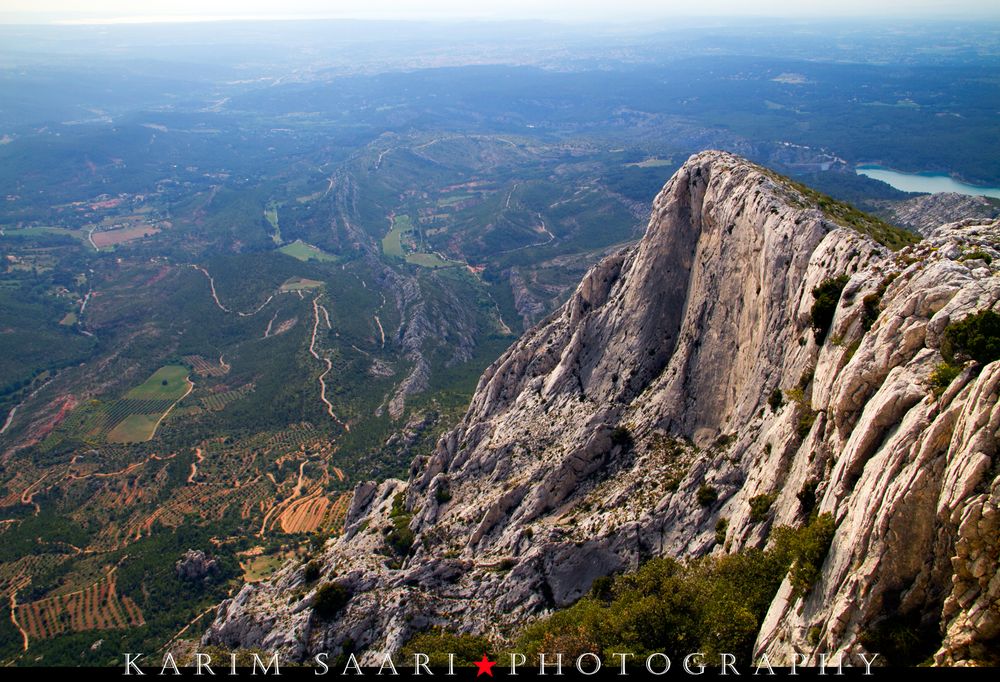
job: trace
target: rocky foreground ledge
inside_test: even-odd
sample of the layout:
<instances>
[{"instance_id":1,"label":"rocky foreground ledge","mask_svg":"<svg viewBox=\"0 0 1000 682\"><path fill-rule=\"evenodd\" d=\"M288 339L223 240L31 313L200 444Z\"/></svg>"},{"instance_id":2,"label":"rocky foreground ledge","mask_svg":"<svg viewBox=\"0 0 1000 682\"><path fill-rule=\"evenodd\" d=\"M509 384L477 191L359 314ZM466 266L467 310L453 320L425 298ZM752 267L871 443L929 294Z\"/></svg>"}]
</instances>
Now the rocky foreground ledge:
<instances>
[{"instance_id":1,"label":"rocky foreground ledge","mask_svg":"<svg viewBox=\"0 0 1000 682\"><path fill-rule=\"evenodd\" d=\"M593 267L566 304L515 344L484 373L464 419L429 455L414 460L409 480L358 485L344 535L329 543L321 555L321 579L307 583L304 566L290 564L267 582L247 586L220 607L205 643L276 650L294 658L353 649L368 663L430 626L504 636L517 624L580 598L599 576L631 569L653 556L690 557L763 546L772 527L802 523L807 497L819 512L831 514L837 528L813 590L800 598L787 578L770 606L756 645L776 663L799 653L864 653L863 634L892 614L946 630L935 661L941 664L995 663L1000 622L1000 479L997 461L999 363L956 365L946 377L940 371L943 330L977 311L1000 308L1000 223L945 225L920 242L894 252L856 229L866 225L816 202L810 192L732 154L704 151L687 161L656 198L644 239ZM311 616L318 588L333 582L348 601L336 619L326 622ZM816 330L814 288L832 289L831 318ZM865 229L898 248L899 240Z\"/></svg>"}]
</instances>

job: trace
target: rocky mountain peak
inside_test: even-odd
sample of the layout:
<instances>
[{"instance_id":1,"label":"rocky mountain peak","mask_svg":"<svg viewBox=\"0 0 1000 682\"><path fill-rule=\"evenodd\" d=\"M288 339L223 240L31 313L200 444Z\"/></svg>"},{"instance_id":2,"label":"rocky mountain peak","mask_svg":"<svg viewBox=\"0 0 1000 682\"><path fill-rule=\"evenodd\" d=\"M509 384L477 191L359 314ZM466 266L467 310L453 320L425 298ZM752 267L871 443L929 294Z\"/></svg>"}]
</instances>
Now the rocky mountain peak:
<instances>
[{"instance_id":1,"label":"rocky mountain peak","mask_svg":"<svg viewBox=\"0 0 1000 682\"><path fill-rule=\"evenodd\" d=\"M983 528L996 523L1000 484L996 469L998 364L968 365L936 396L929 382L942 357L940 343L948 323L997 305L1000 223L949 225L896 253L863 232L897 246L916 240L855 216L846 209L737 156L711 150L691 157L656 197L647 231L638 243L596 264L564 306L528 332L483 374L465 417L429 454L413 461L409 480L358 485L344 535L326 546L325 573L353 596L334 624L310 616L316 585L305 584L302 567L289 565L267 583L247 587L222 607L206 638L222 644L280 648L295 656L342 650L346 642L373 657L429 626L504 633L520 621L578 600L598 577L635 568L653 556L687 557L764 546L773 527L804 522L803 491L809 489L818 511L830 513L837 528L813 591L799 596L786 579L762 625L757 647L779 661L799 652L864 651L863 634L878 623L888 603L917 618L937 618L947 630L937 656L944 662L981 661L982 642L996 634L996 542ZM752 513L751 499L769 499L765 514Z\"/></svg>"}]
</instances>

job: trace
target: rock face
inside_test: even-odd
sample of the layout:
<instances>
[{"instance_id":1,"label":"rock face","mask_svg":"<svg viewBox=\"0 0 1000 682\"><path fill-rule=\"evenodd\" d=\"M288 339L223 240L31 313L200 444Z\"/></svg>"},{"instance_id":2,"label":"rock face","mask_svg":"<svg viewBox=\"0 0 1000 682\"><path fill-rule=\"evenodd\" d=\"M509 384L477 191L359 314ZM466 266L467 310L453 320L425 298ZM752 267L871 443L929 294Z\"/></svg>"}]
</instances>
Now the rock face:
<instances>
[{"instance_id":1,"label":"rock face","mask_svg":"<svg viewBox=\"0 0 1000 682\"><path fill-rule=\"evenodd\" d=\"M656 555L687 557L765 545L772 526L799 524L806 516L798 493L813 488L819 509L835 516L836 533L812 593L794 600L788 580L778 591L759 635L758 649L783 662L796 653L863 652L865 638L889 613L946 625L937 661L971 664L996 651L1000 578L997 554L1000 490L996 459L1000 363L965 369L938 398L927 388L945 325L975 311L999 305L1000 224L944 226L918 245L894 254L865 236L832 222L777 176L728 153L704 152L689 159L658 196L643 240L594 266L565 305L525 335L484 373L463 422L412 464L409 480L357 486L345 534L325 547L323 579L306 586L302 566L288 565L270 582L249 586L222 605L205 639L212 643L280 649L295 657L352 647L370 662L430 625L504 636L531 617L578 600L597 577L631 568ZM818 346L811 326L812 290L822 281L848 275L825 343ZM316 586L332 579L355 595L337 618L325 624L310 616ZM765 493L775 499L765 519L751 518L749 500ZM728 519L725 543L716 544L716 523ZM716 502L699 504L698 490L715 490ZM769 405L774 389L785 391L785 405ZM994 266L968 256L973 251L990 253Z\"/></svg>"},{"instance_id":2,"label":"rock face","mask_svg":"<svg viewBox=\"0 0 1000 682\"><path fill-rule=\"evenodd\" d=\"M982 221L992 220L1000 216L1000 202L990 200L983 196L973 196L954 193L937 193L935 194L919 196L901 201L881 201L875 203L880 212L897 224L918 231L922 234L929 234L943 223L967 219L974 219Z\"/></svg>"},{"instance_id":3,"label":"rock face","mask_svg":"<svg viewBox=\"0 0 1000 682\"><path fill-rule=\"evenodd\" d=\"M208 579L219 572L218 562L209 556L202 550L187 550L175 564L175 569L177 576L185 580L195 581Z\"/></svg>"}]
</instances>

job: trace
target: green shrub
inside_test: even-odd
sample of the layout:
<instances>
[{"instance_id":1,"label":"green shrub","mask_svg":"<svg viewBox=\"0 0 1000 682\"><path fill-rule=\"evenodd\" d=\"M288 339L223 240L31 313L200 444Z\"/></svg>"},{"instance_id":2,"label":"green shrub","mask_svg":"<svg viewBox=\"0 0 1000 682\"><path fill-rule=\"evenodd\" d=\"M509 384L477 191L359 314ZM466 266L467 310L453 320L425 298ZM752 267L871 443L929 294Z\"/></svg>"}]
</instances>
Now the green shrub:
<instances>
[{"instance_id":1,"label":"green shrub","mask_svg":"<svg viewBox=\"0 0 1000 682\"><path fill-rule=\"evenodd\" d=\"M942 338L940 350L943 358L949 364L973 360L983 365L1000 359L1000 314L987 309L968 316L958 322L953 322L946 326Z\"/></svg>"},{"instance_id":2,"label":"green shrub","mask_svg":"<svg viewBox=\"0 0 1000 682\"><path fill-rule=\"evenodd\" d=\"M936 397L940 397L952 382L962 371L961 367L950 364L946 361L938 364L932 372L929 378L929 382L933 393Z\"/></svg>"},{"instance_id":3,"label":"green shrub","mask_svg":"<svg viewBox=\"0 0 1000 682\"><path fill-rule=\"evenodd\" d=\"M497 647L486 636L466 634L457 634L437 629L415 635L401 648L399 658L412 662L414 653L428 654L429 666L447 668L450 653L455 654L455 667L472 667L473 663Z\"/></svg>"},{"instance_id":4,"label":"green shrub","mask_svg":"<svg viewBox=\"0 0 1000 682\"><path fill-rule=\"evenodd\" d=\"M992 263L992 256L988 253L981 249L975 249L965 253L960 257L959 261L976 260L983 260L988 265Z\"/></svg>"},{"instance_id":5,"label":"green shrub","mask_svg":"<svg viewBox=\"0 0 1000 682\"><path fill-rule=\"evenodd\" d=\"M807 525L798 529L780 528L775 531L775 544L778 552L786 552L791 560L791 566L788 576L793 589L792 596L796 598L808 595L819 576L835 532L835 522L831 514L827 513L818 516Z\"/></svg>"},{"instance_id":6,"label":"green shrub","mask_svg":"<svg viewBox=\"0 0 1000 682\"><path fill-rule=\"evenodd\" d=\"M696 496L697 501L700 506L705 507L710 506L716 502L718 498L718 492L715 487L704 483L697 491Z\"/></svg>"},{"instance_id":7,"label":"green shrub","mask_svg":"<svg viewBox=\"0 0 1000 682\"><path fill-rule=\"evenodd\" d=\"M784 397L781 389L777 387L773 389L768 398L768 404L773 412L777 412L784 404Z\"/></svg>"},{"instance_id":8,"label":"green shrub","mask_svg":"<svg viewBox=\"0 0 1000 682\"><path fill-rule=\"evenodd\" d=\"M590 594L574 604L526 627L514 639L514 649L532 656L542 653L551 655L562 653L565 659L589 651L609 658L613 652L631 653L638 659L659 651L673 658L697 650L710 658L724 652L736 654L739 660L749 660L762 621L783 579L788 576L797 595L806 593L816 579L833 537L833 518L824 514L801 528L778 528L773 535L774 540L767 550L751 549L729 555L704 557L684 563L668 558L652 559L633 572L595 582ZM720 518L716 533L726 521Z\"/></svg>"},{"instance_id":9,"label":"green shrub","mask_svg":"<svg viewBox=\"0 0 1000 682\"><path fill-rule=\"evenodd\" d=\"M403 493L398 493L394 498L390 514L391 526L386 533L386 543L399 557L404 558L411 552L415 537L413 531L409 528L413 515L405 510Z\"/></svg>"},{"instance_id":10,"label":"green shrub","mask_svg":"<svg viewBox=\"0 0 1000 682\"><path fill-rule=\"evenodd\" d=\"M319 561L315 560L311 560L306 565L303 574L304 578L307 583L313 582L319 578L321 574L321 565Z\"/></svg>"},{"instance_id":11,"label":"green shrub","mask_svg":"<svg viewBox=\"0 0 1000 682\"><path fill-rule=\"evenodd\" d=\"M725 542L729 524L729 520L724 517L718 519L715 528L715 540L716 544L723 545Z\"/></svg>"},{"instance_id":12,"label":"green shrub","mask_svg":"<svg viewBox=\"0 0 1000 682\"><path fill-rule=\"evenodd\" d=\"M864 331L869 331L877 319L880 311L881 295L877 293L873 293L865 296L862 302L863 306L861 320L862 327Z\"/></svg>"},{"instance_id":13,"label":"green shrub","mask_svg":"<svg viewBox=\"0 0 1000 682\"><path fill-rule=\"evenodd\" d=\"M654 652L664 652L673 658L694 651L704 652L708 658L726 651L748 661L762 620L789 566L787 553L752 549L740 553L682 563L668 558L652 559L635 571L614 578L607 598L586 597L575 604L525 628L515 640L515 649L529 655L562 653L566 657L590 651L609 657L614 652L632 653L638 659Z\"/></svg>"},{"instance_id":14,"label":"green shrub","mask_svg":"<svg viewBox=\"0 0 1000 682\"><path fill-rule=\"evenodd\" d=\"M624 450L630 450L633 446L634 442L633 437L629 429L624 426L618 426L612 430L610 438L613 446L619 446Z\"/></svg>"},{"instance_id":15,"label":"green shrub","mask_svg":"<svg viewBox=\"0 0 1000 682\"><path fill-rule=\"evenodd\" d=\"M346 605L351 597L349 591L339 583L331 582L322 586L317 590L313 605L313 612L319 617L323 619L329 619L337 615Z\"/></svg>"},{"instance_id":16,"label":"green shrub","mask_svg":"<svg viewBox=\"0 0 1000 682\"><path fill-rule=\"evenodd\" d=\"M446 504L451 501L452 497L449 484L445 480L438 488L435 493L436 502L440 505Z\"/></svg>"},{"instance_id":17,"label":"green shrub","mask_svg":"<svg viewBox=\"0 0 1000 682\"><path fill-rule=\"evenodd\" d=\"M816 479L810 479L805 482L800 490L797 494L797 498L800 504L803 514L806 518L810 518L814 511L818 500L816 493L820 482Z\"/></svg>"},{"instance_id":18,"label":"green shrub","mask_svg":"<svg viewBox=\"0 0 1000 682\"><path fill-rule=\"evenodd\" d=\"M750 508L750 518L753 523L758 523L764 520L777 497L777 493L768 493L770 494L757 495L749 500Z\"/></svg>"},{"instance_id":19,"label":"green shrub","mask_svg":"<svg viewBox=\"0 0 1000 682\"><path fill-rule=\"evenodd\" d=\"M811 321L817 343L822 344L828 333L832 323L841 294L849 280L849 276L845 274L834 278L829 278L823 281L813 289L812 294L815 300L811 308Z\"/></svg>"},{"instance_id":20,"label":"green shrub","mask_svg":"<svg viewBox=\"0 0 1000 682\"><path fill-rule=\"evenodd\" d=\"M589 593L589 597L598 601L606 602L610 602L612 598L612 590L614 583L614 578L611 576L600 576L593 581Z\"/></svg>"},{"instance_id":21,"label":"green shrub","mask_svg":"<svg viewBox=\"0 0 1000 682\"><path fill-rule=\"evenodd\" d=\"M797 433L800 439L805 439L811 430L815 422L818 412L807 406L803 406L801 410L798 418L796 427Z\"/></svg>"},{"instance_id":22,"label":"green shrub","mask_svg":"<svg viewBox=\"0 0 1000 682\"><path fill-rule=\"evenodd\" d=\"M933 654L939 649L943 638L938 624L939 614L928 614L930 618L922 619L917 612L903 614L893 610L880 621L860 634L860 641L867 650L879 652L884 658L886 664L894 666L912 666L932 661Z\"/></svg>"}]
</instances>

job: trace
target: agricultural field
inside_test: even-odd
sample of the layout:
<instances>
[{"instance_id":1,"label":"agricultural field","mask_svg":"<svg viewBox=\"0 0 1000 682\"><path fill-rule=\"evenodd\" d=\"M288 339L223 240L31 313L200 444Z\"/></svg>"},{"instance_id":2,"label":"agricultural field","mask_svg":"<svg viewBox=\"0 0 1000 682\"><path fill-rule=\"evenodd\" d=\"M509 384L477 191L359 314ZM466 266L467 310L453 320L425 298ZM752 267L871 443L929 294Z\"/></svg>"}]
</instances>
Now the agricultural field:
<instances>
[{"instance_id":1,"label":"agricultural field","mask_svg":"<svg viewBox=\"0 0 1000 682\"><path fill-rule=\"evenodd\" d=\"M465 264L459 262L445 259L434 253L412 253L406 255L405 260L409 263L423 267L433 269L460 266Z\"/></svg>"},{"instance_id":2,"label":"agricultural field","mask_svg":"<svg viewBox=\"0 0 1000 682\"><path fill-rule=\"evenodd\" d=\"M183 360L190 365L195 373L201 376L214 377L221 377L228 373L230 368L222 363L221 357L218 364L211 362L199 355L183 356Z\"/></svg>"},{"instance_id":3,"label":"agricultural field","mask_svg":"<svg viewBox=\"0 0 1000 682\"><path fill-rule=\"evenodd\" d=\"M167 365L155 371L148 379L138 386L132 389L125 395L125 399L146 400L168 400L177 401L189 392L190 386L188 379L188 368L182 365Z\"/></svg>"},{"instance_id":4,"label":"agricultural field","mask_svg":"<svg viewBox=\"0 0 1000 682\"><path fill-rule=\"evenodd\" d=\"M311 260L320 261L332 262L337 260L336 256L327 253L318 247L306 243L301 240L295 240L295 241L280 247L279 252L292 257L300 261L307 262Z\"/></svg>"},{"instance_id":5,"label":"agricultural field","mask_svg":"<svg viewBox=\"0 0 1000 682\"><path fill-rule=\"evenodd\" d=\"M160 231L159 228L149 225L140 226L107 230L93 232L89 238L93 244L98 249L105 248L122 244L145 238L156 234Z\"/></svg>"},{"instance_id":6,"label":"agricultural field","mask_svg":"<svg viewBox=\"0 0 1000 682\"><path fill-rule=\"evenodd\" d=\"M272 238L275 244L280 246L283 242L280 229L278 213L279 205L275 202L271 201L266 204L264 211L264 216L273 231Z\"/></svg>"},{"instance_id":7,"label":"agricultural field","mask_svg":"<svg viewBox=\"0 0 1000 682\"><path fill-rule=\"evenodd\" d=\"M147 441L153 437L157 428L175 405L191 391L193 384L189 381L187 367L180 365L171 365L159 368L141 384L127 391L123 398L106 402L94 399L75 408L56 428L43 443L53 446L63 437L78 438L86 442L133 443Z\"/></svg>"},{"instance_id":8,"label":"agricultural field","mask_svg":"<svg viewBox=\"0 0 1000 682\"><path fill-rule=\"evenodd\" d=\"M119 629L142 626L145 622L141 610L130 597L118 594L113 570L103 579L87 588L80 591L17 605L12 615L21 629L32 639L51 638L68 631Z\"/></svg>"},{"instance_id":9,"label":"agricultural field","mask_svg":"<svg viewBox=\"0 0 1000 682\"><path fill-rule=\"evenodd\" d=\"M323 282L301 277L294 277L287 280L279 286L279 291L283 293L300 292L308 291L318 289L323 286Z\"/></svg>"},{"instance_id":10,"label":"agricultural field","mask_svg":"<svg viewBox=\"0 0 1000 682\"><path fill-rule=\"evenodd\" d=\"M382 250L385 255L394 258L400 258L404 257L405 253L403 246L403 239L409 236L413 229L411 218L407 215L393 216L392 224L390 230L381 240Z\"/></svg>"},{"instance_id":11,"label":"agricultural field","mask_svg":"<svg viewBox=\"0 0 1000 682\"><path fill-rule=\"evenodd\" d=\"M411 218L407 215L394 216L391 230L381 241L383 254L395 258L402 258L408 263L431 269L451 267L464 264L458 261L448 260L436 253L419 250L418 242L414 235L416 234Z\"/></svg>"},{"instance_id":12,"label":"agricultural field","mask_svg":"<svg viewBox=\"0 0 1000 682\"><path fill-rule=\"evenodd\" d=\"M252 391L254 387L253 384L247 384L236 389L219 392L215 392L205 395L199 399L199 403L204 409L216 411L224 409L227 405L244 397Z\"/></svg>"},{"instance_id":13,"label":"agricultural field","mask_svg":"<svg viewBox=\"0 0 1000 682\"><path fill-rule=\"evenodd\" d=\"M658 158L654 157L635 162L627 163L625 166L637 168L655 168L672 167L677 163L671 158Z\"/></svg>"}]
</instances>

